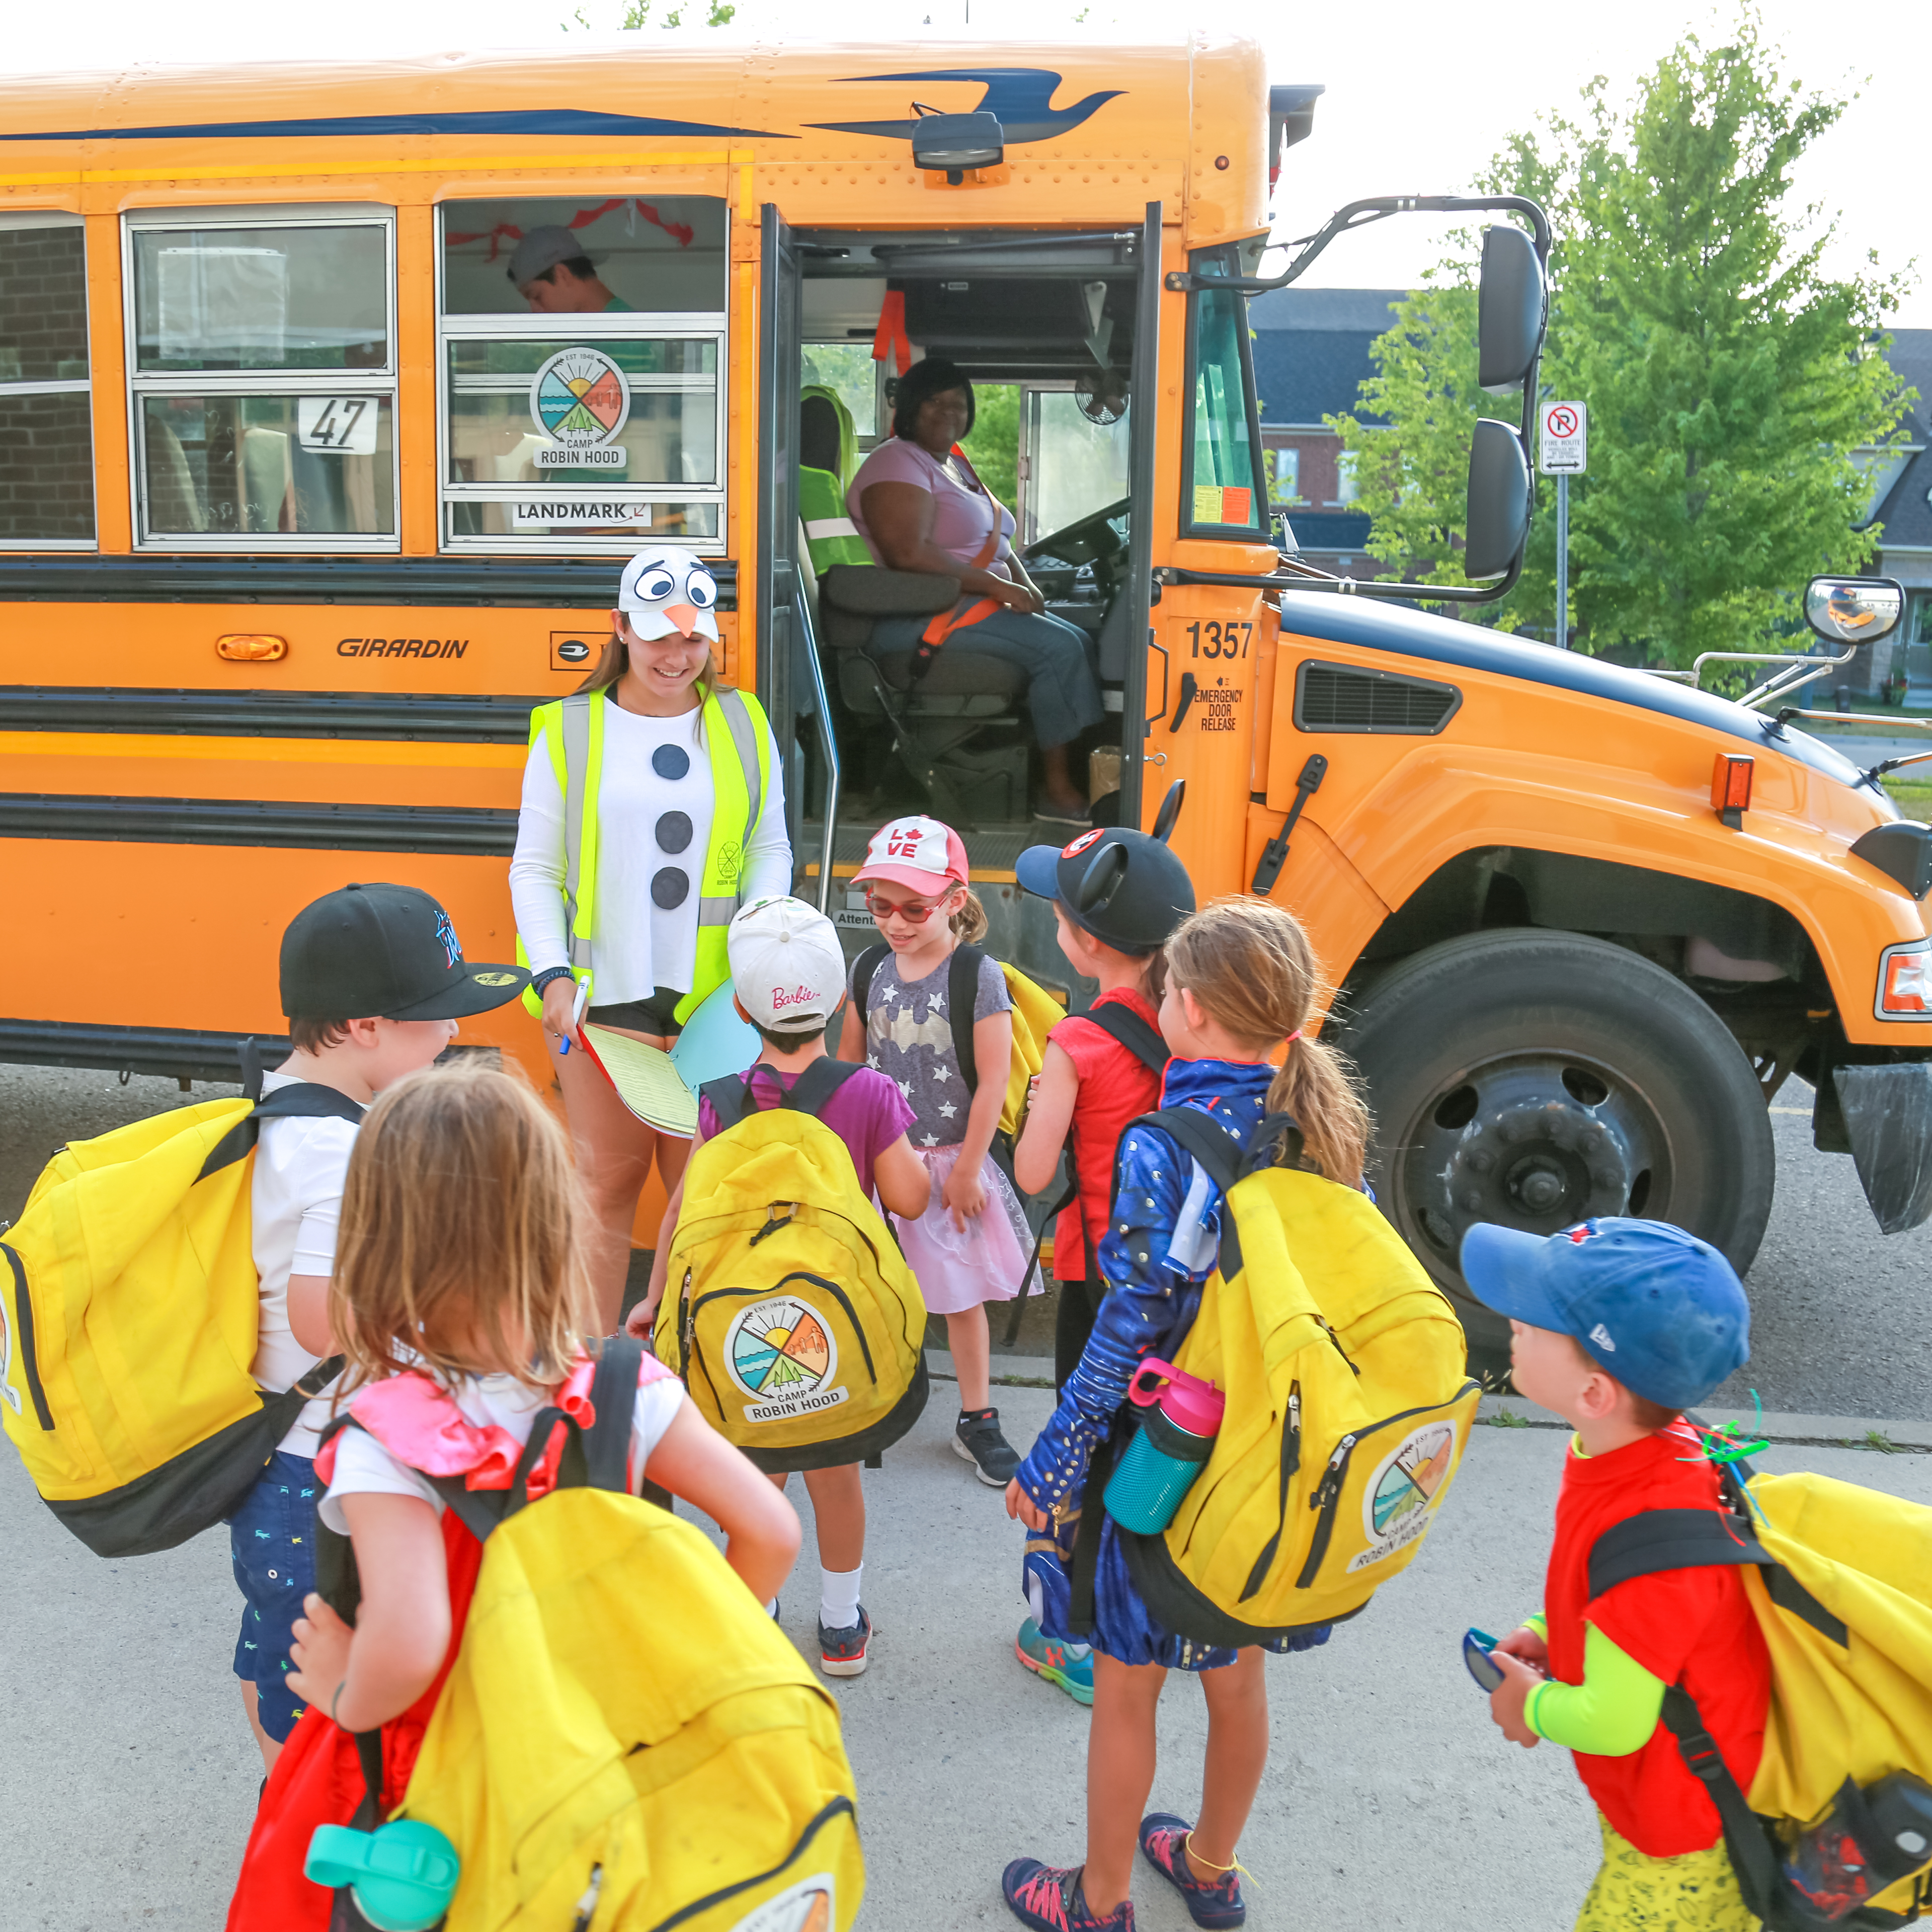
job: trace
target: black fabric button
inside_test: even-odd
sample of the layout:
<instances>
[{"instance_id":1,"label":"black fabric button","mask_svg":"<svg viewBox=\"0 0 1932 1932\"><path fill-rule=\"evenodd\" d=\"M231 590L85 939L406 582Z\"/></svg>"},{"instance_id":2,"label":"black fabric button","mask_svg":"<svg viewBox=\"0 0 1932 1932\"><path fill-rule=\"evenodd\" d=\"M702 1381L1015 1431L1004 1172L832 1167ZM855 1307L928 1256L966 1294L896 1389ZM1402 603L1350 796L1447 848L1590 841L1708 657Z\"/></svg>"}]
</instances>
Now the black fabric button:
<instances>
[{"instance_id":1,"label":"black fabric button","mask_svg":"<svg viewBox=\"0 0 1932 1932\"><path fill-rule=\"evenodd\" d=\"M672 910L682 904L690 892L691 884L689 875L680 868L668 866L660 869L652 878L650 890L653 902L659 909Z\"/></svg>"},{"instance_id":2,"label":"black fabric button","mask_svg":"<svg viewBox=\"0 0 1932 1932\"><path fill-rule=\"evenodd\" d=\"M690 844L693 834L693 822L688 815L681 812L672 811L662 814L656 822L654 834L659 848L668 854L681 854Z\"/></svg>"},{"instance_id":3,"label":"black fabric button","mask_svg":"<svg viewBox=\"0 0 1932 1932\"><path fill-rule=\"evenodd\" d=\"M666 744L656 748L652 756L652 768L658 776L668 780L682 779L689 772L691 764L690 754L680 747Z\"/></svg>"}]
</instances>

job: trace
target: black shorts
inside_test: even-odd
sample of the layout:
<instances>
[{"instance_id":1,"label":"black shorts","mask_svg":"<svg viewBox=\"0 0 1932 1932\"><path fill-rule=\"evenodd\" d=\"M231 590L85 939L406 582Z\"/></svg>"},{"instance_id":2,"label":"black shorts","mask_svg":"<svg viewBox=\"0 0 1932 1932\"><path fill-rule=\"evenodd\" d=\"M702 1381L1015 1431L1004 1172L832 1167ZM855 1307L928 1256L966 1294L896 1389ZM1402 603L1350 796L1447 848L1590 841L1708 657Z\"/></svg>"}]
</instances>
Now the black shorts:
<instances>
[{"instance_id":1,"label":"black shorts","mask_svg":"<svg viewBox=\"0 0 1932 1932\"><path fill-rule=\"evenodd\" d=\"M585 1016L591 1023L658 1037L674 1036L682 1030L682 1023L674 1017L674 1008L687 995L681 990L658 986L651 997L644 1000L589 1006Z\"/></svg>"}]
</instances>

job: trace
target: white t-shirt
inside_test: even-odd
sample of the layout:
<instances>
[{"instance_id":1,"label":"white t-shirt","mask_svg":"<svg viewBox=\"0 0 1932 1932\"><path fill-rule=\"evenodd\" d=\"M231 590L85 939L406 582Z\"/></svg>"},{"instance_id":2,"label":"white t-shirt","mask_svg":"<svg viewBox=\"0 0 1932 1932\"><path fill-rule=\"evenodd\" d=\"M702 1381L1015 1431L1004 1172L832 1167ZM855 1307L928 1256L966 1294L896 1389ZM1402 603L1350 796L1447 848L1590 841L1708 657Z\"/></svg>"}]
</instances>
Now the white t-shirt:
<instances>
[{"instance_id":1,"label":"white t-shirt","mask_svg":"<svg viewBox=\"0 0 1932 1932\"><path fill-rule=\"evenodd\" d=\"M291 1273L328 1277L333 1274L338 1217L346 1166L358 1128L352 1120L331 1118L270 1119L261 1125L253 1170L251 1196L253 1257L260 1280L260 1310L257 1348L250 1370L259 1387L273 1393L287 1390L320 1360L297 1341L288 1322L288 1283ZM319 1446L319 1432L329 1418L332 1383L306 1404L278 1447L290 1455L313 1458ZM292 1076L271 1072L262 1078L263 1095L300 1082Z\"/></svg>"},{"instance_id":2,"label":"white t-shirt","mask_svg":"<svg viewBox=\"0 0 1932 1932\"><path fill-rule=\"evenodd\" d=\"M590 952L596 1003L604 1005L650 998L659 986L686 991L692 986L704 866L715 811L710 748L698 739L696 712L658 718L629 712L605 696L604 748L597 809L600 834ZM561 891L565 864L564 802L546 742L539 736L529 754L509 883L518 927L534 972L570 963ZM793 864L786 828L780 757L766 732L769 775L759 820L749 836L738 897L742 903L791 891Z\"/></svg>"},{"instance_id":3,"label":"white t-shirt","mask_svg":"<svg viewBox=\"0 0 1932 1932\"><path fill-rule=\"evenodd\" d=\"M350 1426L339 1435L332 1480L318 1507L323 1524L340 1534L349 1532L338 1499L347 1494L376 1493L421 1496L442 1514L445 1503L429 1478L397 1458L364 1430ZM552 1402L551 1393L532 1389L505 1374L466 1378L448 1388L454 1402L466 1420L479 1427L500 1426L520 1444L526 1444L536 1412ZM685 1399L683 1384L673 1376L662 1375L639 1382L634 1412L629 1468L630 1486L634 1494L640 1489L645 1466Z\"/></svg>"}]
</instances>

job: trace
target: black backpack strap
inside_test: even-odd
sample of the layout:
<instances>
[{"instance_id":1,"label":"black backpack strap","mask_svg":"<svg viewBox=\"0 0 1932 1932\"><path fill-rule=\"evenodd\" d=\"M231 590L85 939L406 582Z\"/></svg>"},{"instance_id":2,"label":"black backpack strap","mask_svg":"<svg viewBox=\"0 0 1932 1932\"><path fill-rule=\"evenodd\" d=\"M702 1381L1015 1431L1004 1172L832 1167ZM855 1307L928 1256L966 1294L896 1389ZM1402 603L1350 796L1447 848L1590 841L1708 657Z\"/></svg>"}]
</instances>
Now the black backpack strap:
<instances>
[{"instance_id":1,"label":"black backpack strap","mask_svg":"<svg viewBox=\"0 0 1932 1932\"><path fill-rule=\"evenodd\" d=\"M1246 1170L1246 1151L1234 1136L1202 1109L1179 1106L1138 1118L1123 1130L1122 1139L1136 1126L1154 1127L1167 1134L1184 1151L1197 1160L1222 1193L1224 1201ZM1232 1210L1224 1205L1220 1244L1220 1269L1223 1281L1231 1280L1241 1267L1240 1252Z\"/></svg>"},{"instance_id":2,"label":"black backpack strap","mask_svg":"<svg viewBox=\"0 0 1932 1932\"><path fill-rule=\"evenodd\" d=\"M1761 1569L1767 1594L1774 1604L1842 1647L1849 1646L1848 1628L1766 1550L1753 1533L1748 1514L1735 1509L1732 1514L1704 1509L1642 1511L1612 1526L1596 1539L1588 1558L1588 1588L1592 1600L1622 1582L1645 1575L1695 1568L1756 1566Z\"/></svg>"},{"instance_id":3,"label":"black backpack strap","mask_svg":"<svg viewBox=\"0 0 1932 1932\"><path fill-rule=\"evenodd\" d=\"M242 1096L253 1102L260 1101L265 1071L256 1042L251 1035L239 1042L238 1053Z\"/></svg>"},{"instance_id":4,"label":"black backpack strap","mask_svg":"<svg viewBox=\"0 0 1932 1932\"><path fill-rule=\"evenodd\" d=\"M744 1075L726 1075L704 1083L699 1090L701 1097L710 1101L719 1122L721 1130L728 1130L737 1125L742 1118L748 1102L747 1079Z\"/></svg>"},{"instance_id":5,"label":"black backpack strap","mask_svg":"<svg viewBox=\"0 0 1932 1932\"><path fill-rule=\"evenodd\" d=\"M862 1070L856 1064L826 1058L810 1064L788 1089L766 1063L758 1063L745 1074L725 1076L703 1084L700 1094L710 1101L723 1130L736 1126L752 1108L751 1090L761 1065L771 1074L781 1106L817 1116L846 1081Z\"/></svg>"},{"instance_id":6,"label":"black backpack strap","mask_svg":"<svg viewBox=\"0 0 1932 1932\"><path fill-rule=\"evenodd\" d=\"M868 1017L868 998L870 985L879 965L889 956L890 948L881 942L863 950L856 958L853 968L851 996L854 1010L861 1022L862 1033L866 1029Z\"/></svg>"},{"instance_id":7,"label":"black backpack strap","mask_svg":"<svg viewBox=\"0 0 1932 1932\"><path fill-rule=\"evenodd\" d=\"M782 1091L782 1103L788 1106L816 1118L850 1078L862 1070L860 1066L826 1057L812 1062L797 1076L790 1088Z\"/></svg>"},{"instance_id":8,"label":"black backpack strap","mask_svg":"<svg viewBox=\"0 0 1932 1932\"><path fill-rule=\"evenodd\" d=\"M1718 1745L1705 1726L1695 1702L1679 1684L1665 1689L1661 1720L1675 1738L1686 1767L1703 1785L1720 1816L1727 1850L1746 1908L1752 1917L1780 1927L1792 1922L1777 1910L1778 1902L1789 1893L1765 1825L1752 1810L1746 1795L1726 1764Z\"/></svg>"},{"instance_id":9,"label":"black backpack strap","mask_svg":"<svg viewBox=\"0 0 1932 1932\"><path fill-rule=\"evenodd\" d=\"M1091 1023L1140 1060L1151 1071L1157 1074L1163 1072L1171 1056L1166 1043L1157 1029L1123 1001L1111 1000L1089 1008L1073 1017Z\"/></svg>"},{"instance_id":10,"label":"black backpack strap","mask_svg":"<svg viewBox=\"0 0 1932 1932\"><path fill-rule=\"evenodd\" d=\"M977 988L981 961L986 957L982 948L964 943L956 947L948 965L948 1012L956 1057L968 1096L976 1094L978 1076L974 1035Z\"/></svg>"},{"instance_id":11,"label":"black backpack strap","mask_svg":"<svg viewBox=\"0 0 1932 1932\"><path fill-rule=\"evenodd\" d=\"M281 1118L340 1118L358 1124L366 1111L364 1106L338 1090L318 1083L295 1082L256 1101L252 1111L235 1125L209 1152L196 1178L197 1183L246 1156L256 1145L262 1120Z\"/></svg>"},{"instance_id":12,"label":"black backpack strap","mask_svg":"<svg viewBox=\"0 0 1932 1932\"><path fill-rule=\"evenodd\" d=\"M642 1341L625 1333L602 1340L590 1394L596 1415L583 1437L585 1472L589 1486L620 1492L626 1492L636 1397L644 1353Z\"/></svg>"}]
</instances>

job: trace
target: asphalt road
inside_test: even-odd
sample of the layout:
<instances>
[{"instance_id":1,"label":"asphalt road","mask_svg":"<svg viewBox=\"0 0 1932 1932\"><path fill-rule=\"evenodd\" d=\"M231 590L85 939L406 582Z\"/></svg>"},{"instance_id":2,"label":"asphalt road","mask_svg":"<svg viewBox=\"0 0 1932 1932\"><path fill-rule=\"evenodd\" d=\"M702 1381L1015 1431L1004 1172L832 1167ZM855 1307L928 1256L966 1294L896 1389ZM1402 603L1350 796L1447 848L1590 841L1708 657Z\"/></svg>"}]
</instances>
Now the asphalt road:
<instances>
[{"instance_id":1,"label":"asphalt road","mask_svg":"<svg viewBox=\"0 0 1932 1932\"><path fill-rule=\"evenodd\" d=\"M1775 1203L1766 1240L1748 1280L1754 1306L1753 1360L1714 1401L1748 1408L1754 1388L1766 1410L1912 1420L1932 1420L1932 1224L1900 1237L1881 1237L1866 1206L1849 1156L1819 1154L1810 1145L1810 1090L1794 1080L1780 1095L1772 1112L1779 1160ZM0 1065L0 1222L16 1216L40 1168L55 1147L165 1108L236 1093L234 1088L199 1085L187 1096L169 1079L137 1076L124 1088L110 1075ZM1029 1307L1016 1352L1034 1357L1052 1354L1051 1310L1038 1303ZM994 1318L996 1348L1005 1326L1002 1315Z\"/></svg>"}]
</instances>

